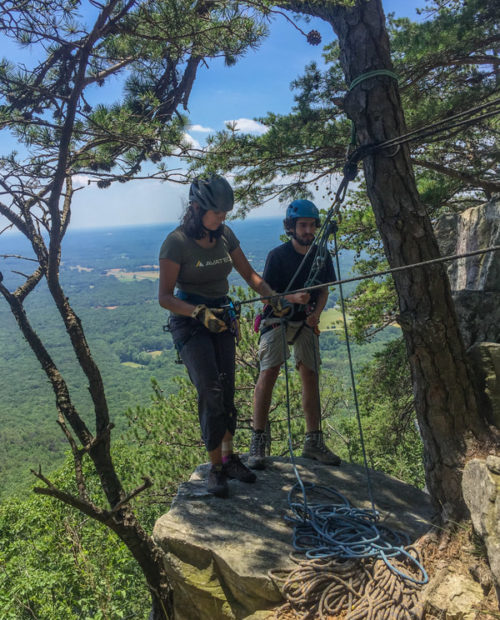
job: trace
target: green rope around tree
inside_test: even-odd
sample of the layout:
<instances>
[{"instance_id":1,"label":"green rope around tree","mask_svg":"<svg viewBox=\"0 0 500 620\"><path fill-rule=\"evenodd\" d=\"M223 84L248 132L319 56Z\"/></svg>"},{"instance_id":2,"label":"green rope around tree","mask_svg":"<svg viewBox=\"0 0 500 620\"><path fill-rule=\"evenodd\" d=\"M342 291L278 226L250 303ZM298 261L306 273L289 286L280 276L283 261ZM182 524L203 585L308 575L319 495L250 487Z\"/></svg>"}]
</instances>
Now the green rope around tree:
<instances>
[{"instance_id":1,"label":"green rope around tree","mask_svg":"<svg viewBox=\"0 0 500 620\"><path fill-rule=\"evenodd\" d=\"M399 80L398 76L393 72L389 70L385 69L377 69L362 74L357 77L353 80L349 86L348 91L350 92L351 90L362 82L368 79L379 76L384 76L389 77L397 81ZM356 142L356 130L353 122L351 122L351 136L349 146L355 146Z\"/></svg>"},{"instance_id":2,"label":"green rope around tree","mask_svg":"<svg viewBox=\"0 0 500 620\"><path fill-rule=\"evenodd\" d=\"M365 80L375 77L379 76L383 76L390 77L398 81L399 79L397 75L392 71L385 69L380 69L376 70L373 70L362 74L355 78L351 83L348 90L350 91L356 86Z\"/></svg>"}]
</instances>

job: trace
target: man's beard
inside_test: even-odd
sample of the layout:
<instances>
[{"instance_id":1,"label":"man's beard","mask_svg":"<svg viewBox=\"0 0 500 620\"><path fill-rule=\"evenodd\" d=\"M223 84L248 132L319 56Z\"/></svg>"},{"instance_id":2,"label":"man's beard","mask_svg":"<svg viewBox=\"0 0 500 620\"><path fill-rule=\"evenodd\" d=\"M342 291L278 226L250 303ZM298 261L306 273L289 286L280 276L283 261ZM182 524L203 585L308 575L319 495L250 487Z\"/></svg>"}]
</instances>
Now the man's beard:
<instances>
[{"instance_id":1,"label":"man's beard","mask_svg":"<svg viewBox=\"0 0 500 620\"><path fill-rule=\"evenodd\" d=\"M309 240L307 241L298 237L294 231L293 236L293 237L300 246L307 247L313 244L315 238L314 235L308 235L308 238L310 238L310 242Z\"/></svg>"}]
</instances>

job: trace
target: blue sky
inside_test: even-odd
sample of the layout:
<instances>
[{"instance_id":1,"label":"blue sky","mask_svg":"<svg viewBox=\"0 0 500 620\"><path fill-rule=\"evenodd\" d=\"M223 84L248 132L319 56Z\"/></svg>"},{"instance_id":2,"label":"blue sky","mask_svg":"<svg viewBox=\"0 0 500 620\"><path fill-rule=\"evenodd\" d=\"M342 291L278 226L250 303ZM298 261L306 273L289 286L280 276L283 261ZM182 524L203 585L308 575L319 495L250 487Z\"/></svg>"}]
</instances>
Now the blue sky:
<instances>
[{"instance_id":1,"label":"blue sky","mask_svg":"<svg viewBox=\"0 0 500 620\"><path fill-rule=\"evenodd\" d=\"M295 27L282 17L277 17L270 27L270 35L256 51L251 51L233 67L225 67L221 59L214 60L208 66L200 69L191 94L188 113L192 125L187 139L203 144L210 130L215 131L223 128L226 121L238 121L238 125L242 130L252 127L252 119L264 115L268 112L287 113L293 104L293 94L290 89L290 82L302 73L305 65L314 60L321 63L322 45L334 39L334 34L329 25L319 20L301 21L297 24L306 32L313 28L321 32L323 43L316 47L309 45L304 37ZM181 214L188 191L186 186L150 181L137 181L132 183L114 185L107 189L99 189L92 185L77 193L74 203L71 227L76 228L106 227L116 225L137 225L177 221ZM424 0L411 0L405 1L387 0L383 2L385 13L395 12L397 16L416 18L415 8L424 6ZM250 217L261 217L281 215L285 207L272 203L254 211ZM109 89L105 98L111 102L118 94Z\"/></svg>"}]
</instances>

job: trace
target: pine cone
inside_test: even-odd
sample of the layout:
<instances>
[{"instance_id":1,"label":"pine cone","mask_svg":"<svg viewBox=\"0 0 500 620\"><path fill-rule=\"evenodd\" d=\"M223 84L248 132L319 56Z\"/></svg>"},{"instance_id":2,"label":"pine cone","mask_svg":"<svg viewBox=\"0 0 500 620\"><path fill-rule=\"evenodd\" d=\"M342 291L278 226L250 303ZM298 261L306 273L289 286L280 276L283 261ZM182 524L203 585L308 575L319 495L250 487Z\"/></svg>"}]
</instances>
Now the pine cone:
<instances>
[{"instance_id":1,"label":"pine cone","mask_svg":"<svg viewBox=\"0 0 500 620\"><path fill-rule=\"evenodd\" d=\"M307 35L307 39L308 43L315 46L321 43L321 34L316 30L311 30Z\"/></svg>"}]
</instances>

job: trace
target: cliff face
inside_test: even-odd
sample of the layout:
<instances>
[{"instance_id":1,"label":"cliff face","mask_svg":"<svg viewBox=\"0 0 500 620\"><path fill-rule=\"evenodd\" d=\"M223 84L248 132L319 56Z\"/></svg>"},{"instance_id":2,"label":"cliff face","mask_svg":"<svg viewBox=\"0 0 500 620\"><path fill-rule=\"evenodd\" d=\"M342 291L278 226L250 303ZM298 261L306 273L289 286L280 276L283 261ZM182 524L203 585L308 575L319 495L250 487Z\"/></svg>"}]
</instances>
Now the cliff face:
<instances>
[{"instance_id":1,"label":"cliff face","mask_svg":"<svg viewBox=\"0 0 500 620\"><path fill-rule=\"evenodd\" d=\"M447 269L463 338L467 348L478 342L500 342L500 252L497 251L448 262ZM441 252L443 256L460 254L500 245L500 199L495 199L483 205L469 209L459 214L445 215L437 221L434 228Z\"/></svg>"}]
</instances>

